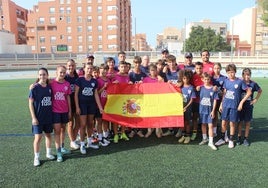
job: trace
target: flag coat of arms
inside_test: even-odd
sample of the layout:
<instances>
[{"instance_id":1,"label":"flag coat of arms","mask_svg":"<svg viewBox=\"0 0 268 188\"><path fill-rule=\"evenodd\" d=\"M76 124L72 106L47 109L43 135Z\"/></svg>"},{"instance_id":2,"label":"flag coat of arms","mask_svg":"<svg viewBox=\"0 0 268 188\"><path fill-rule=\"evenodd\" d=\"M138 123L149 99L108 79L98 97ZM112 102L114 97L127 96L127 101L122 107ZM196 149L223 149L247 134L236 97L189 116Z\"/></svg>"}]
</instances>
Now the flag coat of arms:
<instances>
[{"instance_id":1,"label":"flag coat of arms","mask_svg":"<svg viewBox=\"0 0 268 188\"><path fill-rule=\"evenodd\" d=\"M130 84L125 84L110 84L107 89L107 102L104 108L103 119L125 126L136 128L153 128L176 127L184 127L183 106L183 97L181 93L179 88L177 88L171 84L167 83L152 83Z\"/></svg>"}]
</instances>

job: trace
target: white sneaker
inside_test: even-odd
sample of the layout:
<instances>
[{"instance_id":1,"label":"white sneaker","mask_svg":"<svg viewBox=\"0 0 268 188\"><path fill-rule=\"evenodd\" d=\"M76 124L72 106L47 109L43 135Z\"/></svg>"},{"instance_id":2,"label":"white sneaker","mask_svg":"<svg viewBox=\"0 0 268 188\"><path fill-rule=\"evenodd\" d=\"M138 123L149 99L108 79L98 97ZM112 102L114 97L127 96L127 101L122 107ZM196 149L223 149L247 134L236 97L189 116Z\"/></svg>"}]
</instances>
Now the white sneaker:
<instances>
[{"instance_id":1,"label":"white sneaker","mask_svg":"<svg viewBox=\"0 0 268 188\"><path fill-rule=\"evenodd\" d=\"M212 143L208 143L208 146L213 150L217 150L217 147Z\"/></svg>"},{"instance_id":2,"label":"white sneaker","mask_svg":"<svg viewBox=\"0 0 268 188\"><path fill-rule=\"evenodd\" d=\"M204 144L208 143L208 139L204 139L198 144L201 145L206 145Z\"/></svg>"},{"instance_id":3,"label":"white sneaker","mask_svg":"<svg viewBox=\"0 0 268 188\"><path fill-rule=\"evenodd\" d=\"M226 143L230 141L229 140L228 136L227 136L224 138Z\"/></svg>"},{"instance_id":4,"label":"white sneaker","mask_svg":"<svg viewBox=\"0 0 268 188\"><path fill-rule=\"evenodd\" d=\"M70 142L70 147L76 150L80 148L80 147L75 141L71 141L73 142Z\"/></svg>"},{"instance_id":5,"label":"white sneaker","mask_svg":"<svg viewBox=\"0 0 268 188\"><path fill-rule=\"evenodd\" d=\"M86 148L87 147L88 148L99 149L99 146L91 143L92 144L87 144Z\"/></svg>"},{"instance_id":6,"label":"white sneaker","mask_svg":"<svg viewBox=\"0 0 268 188\"><path fill-rule=\"evenodd\" d=\"M80 149L81 154L86 154L86 151L85 146L81 146Z\"/></svg>"},{"instance_id":7,"label":"white sneaker","mask_svg":"<svg viewBox=\"0 0 268 188\"><path fill-rule=\"evenodd\" d=\"M181 129L180 131L179 129L175 136L176 138L180 138L182 135Z\"/></svg>"},{"instance_id":8,"label":"white sneaker","mask_svg":"<svg viewBox=\"0 0 268 188\"><path fill-rule=\"evenodd\" d=\"M51 159L49 160L54 160L55 158L55 156L51 154L46 154L46 158Z\"/></svg>"},{"instance_id":9,"label":"white sneaker","mask_svg":"<svg viewBox=\"0 0 268 188\"><path fill-rule=\"evenodd\" d=\"M103 140L105 139L100 140L98 141L100 146L105 146L103 147L110 145Z\"/></svg>"},{"instance_id":10,"label":"white sneaker","mask_svg":"<svg viewBox=\"0 0 268 188\"><path fill-rule=\"evenodd\" d=\"M220 146L226 143L225 140L222 139L218 140L215 144L215 146Z\"/></svg>"},{"instance_id":11,"label":"white sneaker","mask_svg":"<svg viewBox=\"0 0 268 188\"><path fill-rule=\"evenodd\" d=\"M234 148L234 142L230 140L229 141L228 148Z\"/></svg>"},{"instance_id":12,"label":"white sneaker","mask_svg":"<svg viewBox=\"0 0 268 188\"><path fill-rule=\"evenodd\" d=\"M161 135L164 136L168 136L173 135L173 131L169 130L166 131L166 132Z\"/></svg>"},{"instance_id":13,"label":"white sneaker","mask_svg":"<svg viewBox=\"0 0 268 188\"><path fill-rule=\"evenodd\" d=\"M109 146L110 142L107 138L103 137L103 141L107 144L108 144Z\"/></svg>"},{"instance_id":14,"label":"white sneaker","mask_svg":"<svg viewBox=\"0 0 268 188\"><path fill-rule=\"evenodd\" d=\"M40 166L40 162L39 158L34 158L34 164L35 168L36 166Z\"/></svg>"}]
</instances>

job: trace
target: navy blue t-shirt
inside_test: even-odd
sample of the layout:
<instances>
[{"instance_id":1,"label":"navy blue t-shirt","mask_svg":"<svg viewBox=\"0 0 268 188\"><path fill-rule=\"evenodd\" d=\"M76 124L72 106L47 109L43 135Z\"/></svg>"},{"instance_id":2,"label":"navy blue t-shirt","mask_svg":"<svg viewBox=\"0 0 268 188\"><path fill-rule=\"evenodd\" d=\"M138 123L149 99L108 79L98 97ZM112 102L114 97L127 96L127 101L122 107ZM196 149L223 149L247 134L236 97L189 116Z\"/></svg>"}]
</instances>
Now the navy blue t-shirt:
<instances>
[{"instance_id":1,"label":"navy blue t-shirt","mask_svg":"<svg viewBox=\"0 0 268 188\"><path fill-rule=\"evenodd\" d=\"M149 66L145 67L142 65L140 67L141 72L147 75L148 77L149 73Z\"/></svg>"},{"instance_id":2,"label":"navy blue t-shirt","mask_svg":"<svg viewBox=\"0 0 268 188\"><path fill-rule=\"evenodd\" d=\"M79 88L78 98L79 100L79 104L94 104L95 102L95 98L94 93L97 88L98 88L98 84L96 79L92 78L90 80L86 80L85 77L79 77L76 81L76 83L75 83Z\"/></svg>"},{"instance_id":3,"label":"navy blue t-shirt","mask_svg":"<svg viewBox=\"0 0 268 188\"><path fill-rule=\"evenodd\" d=\"M34 100L33 104L36 117L40 125L41 124L52 124L52 91L50 86L48 85L45 87L44 87L37 83L38 84L35 84L34 88L30 90L29 97L30 98Z\"/></svg>"},{"instance_id":4,"label":"navy blue t-shirt","mask_svg":"<svg viewBox=\"0 0 268 188\"><path fill-rule=\"evenodd\" d=\"M129 75L130 81L134 83L136 83L143 80L146 76L146 74L142 72L138 74L134 72L130 72Z\"/></svg>"}]
</instances>

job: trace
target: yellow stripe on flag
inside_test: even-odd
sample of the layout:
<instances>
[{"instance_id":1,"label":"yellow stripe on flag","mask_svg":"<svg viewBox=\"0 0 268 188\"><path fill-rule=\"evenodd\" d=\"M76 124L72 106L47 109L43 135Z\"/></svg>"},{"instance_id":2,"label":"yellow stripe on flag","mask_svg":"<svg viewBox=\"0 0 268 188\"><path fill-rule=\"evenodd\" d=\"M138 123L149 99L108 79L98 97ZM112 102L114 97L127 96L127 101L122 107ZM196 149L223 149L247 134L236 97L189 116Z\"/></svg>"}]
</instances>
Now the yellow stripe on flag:
<instances>
[{"instance_id":1,"label":"yellow stripe on flag","mask_svg":"<svg viewBox=\"0 0 268 188\"><path fill-rule=\"evenodd\" d=\"M108 99L104 109L105 113L109 114L122 115L128 117L159 117L166 116L183 115L183 110L182 105L183 107L182 94L180 93L169 93L165 94L127 94L128 95L120 94L114 94L108 95Z\"/></svg>"}]
</instances>

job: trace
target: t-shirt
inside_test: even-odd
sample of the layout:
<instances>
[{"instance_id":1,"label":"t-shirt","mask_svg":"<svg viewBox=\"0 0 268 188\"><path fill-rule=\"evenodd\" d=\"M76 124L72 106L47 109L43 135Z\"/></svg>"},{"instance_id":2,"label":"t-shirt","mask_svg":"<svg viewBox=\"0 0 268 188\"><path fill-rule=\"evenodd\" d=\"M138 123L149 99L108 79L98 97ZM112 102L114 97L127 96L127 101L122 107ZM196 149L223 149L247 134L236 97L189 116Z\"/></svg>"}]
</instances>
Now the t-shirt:
<instances>
[{"instance_id":1,"label":"t-shirt","mask_svg":"<svg viewBox=\"0 0 268 188\"><path fill-rule=\"evenodd\" d=\"M34 87L30 91L29 95L29 99L33 99L34 112L39 123L40 124L52 124L52 92L50 84L44 87L41 85L37 83L36 83Z\"/></svg>"},{"instance_id":2,"label":"t-shirt","mask_svg":"<svg viewBox=\"0 0 268 188\"><path fill-rule=\"evenodd\" d=\"M159 82L158 79L159 78L153 78L149 76L147 78L146 76L143 80L143 83L155 83Z\"/></svg>"},{"instance_id":3,"label":"t-shirt","mask_svg":"<svg viewBox=\"0 0 268 188\"><path fill-rule=\"evenodd\" d=\"M116 74L114 78L113 77L112 82L116 81L116 80L120 83L129 83L130 80L128 75L122 75L118 73L119 74Z\"/></svg>"},{"instance_id":4,"label":"t-shirt","mask_svg":"<svg viewBox=\"0 0 268 188\"><path fill-rule=\"evenodd\" d=\"M75 86L76 78L77 80L78 76L73 76L73 77L68 74L65 76L65 80L69 82L70 84L71 91L71 95L70 96L72 105L74 105L74 100Z\"/></svg>"},{"instance_id":5,"label":"t-shirt","mask_svg":"<svg viewBox=\"0 0 268 188\"><path fill-rule=\"evenodd\" d=\"M214 63L210 62L206 63L203 63L203 72L205 72L211 75L212 77L214 75L213 66L214 68Z\"/></svg>"},{"instance_id":6,"label":"t-shirt","mask_svg":"<svg viewBox=\"0 0 268 188\"><path fill-rule=\"evenodd\" d=\"M218 89L219 98L221 99L223 94L223 89L224 91L223 86L224 82L227 78L227 77L223 75L219 75L219 77L217 77L213 76L212 79L212 83L215 87L216 85Z\"/></svg>"},{"instance_id":7,"label":"t-shirt","mask_svg":"<svg viewBox=\"0 0 268 188\"><path fill-rule=\"evenodd\" d=\"M178 73L179 69L175 70L177 71L172 71L168 70L166 74L166 77L168 81L172 81L170 82L175 84L178 83Z\"/></svg>"},{"instance_id":8,"label":"t-shirt","mask_svg":"<svg viewBox=\"0 0 268 188\"><path fill-rule=\"evenodd\" d=\"M224 83L223 87L226 91L225 95L223 99L222 107L224 108L228 108L237 109L239 104L241 100L241 97L243 90L247 90L247 88L248 88L246 84L243 80L236 78L237 79L233 80L226 79Z\"/></svg>"},{"instance_id":9,"label":"t-shirt","mask_svg":"<svg viewBox=\"0 0 268 188\"><path fill-rule=\"evenodd\" d=\"M149 66L145 67L142 65L140 67L141 72L148 76L149 74Z\"/></svg>"},{"instance_id":10,"label":"t-shirt","mask_svg":"<svg viewBox=\"0 0 268 188\"><path fill-rule=\"evenodd\" d=\"M218 100L218 92L213 91L213 87L212 86L207 88L208 87L202 86L201 85L200 92L200 98L199 113L202 114L209 114L211 113L213 108L214 100Z\"/></svg>"},{"instance_id":11,"label":"t-shirt","mask_svg":"<svg viewBox=\"0 0 268 188\"><path fill-rule=\"evenodd\" d=\"M143 80L146 76L146 74L142 72L141 72L138 74L134 72L130 72L129 74L129 78L132 83L136 83Z\"/></svg>"},{"instance_id":12,"label":"t-shirt","mask_svg":"<svg viewBox=\"0 0 268 188\"><path fill-rule=\"evenodd\" d=\"M114 69L113 71L109 72L107 72L107 77L111 80L113 80L116 74L118 74L118 70Z\"/></svg>"},{"instance_id":13,"label":"t-shirt","mask_svg":"<svg viewBox=\"0 0 268 188\"><path fill-rule=\"evenodd\" d=\"M254 96L254 92L258 92L262 90L261 89L259 85L255 82L251 80L250 81L248 84L246 84L249 89L250 89L252 93L248 99L246 101L243 106L249 106L251 101L253 100ZM244 98L245 94L246 96L246 92L247 91L243 90L241 95L241 99Z\"/></svg>"},{"instance_id":14,"label":"t-shirt","mask_svg":"<svg viewBox=\"0 0 268 188\"><path fill-rule=\"evenodd\" d=\"M79 104L96 104L95 100L95 96L94 95L95 91L98 87L98 83L96 79L92 78L90 80L86 80L86 78L85 77L81 77L77 79L75 85L79 87L78 98Z\"/></svg>"},{"instance_id":15,"label":"t-shirt","mask_svg":"<svg viewBox=\"0 0 268 188\"><path fill-rule=\"evenodd\" d=\"M71 92L70 83L65 80L61 83L57 81L54 79L53 81L52 79L51 85L53 97L52 98L52 108L53 112L60 113L67 113L69 110L67 98L67 96L71 94Z\"/></svg>"},{"instance_id":16,"label":"t-shirt","mask_svg":"<svg viewBox=\"0 0 268 188\"><path fill-rule=\"evenodd\" d=\"M100 93L99 92L100 101L102 105L103 109L107 101L107 88L105 89ZM104 80L103 78L99 78L97 79L98 85L98 90L99 90L104 87L105 84L107 83L108 84L112 82L108 79Z\"/></svg>"},{"instance_id":17,"label":"t-shirt","mask_svg":"<svg viewBox=\"0 0 268 188\"><path fill-rule=\"evenodd\" d=\"M194 87L195 90L197 86L201 86L203 85L202 76L203 75L199 75L195 73L194 73L191 81L191 85L195 86ZM199 103L199 91L196 91L196 97L193 101L196 103Z\"/></svg>"},{"instance_id":18,"label":"t-shirt","mask_svg":"<svg viewBox=\"0 0 268 188\"><path fill-rule=\"evenodd\" d=\"M190 100L196 98L196 94L195 90L193 86L189 86L185 87L183 86L181 89L183 97L183 103L185 107L189 102Z\"/></svg>"}]
</instances>

